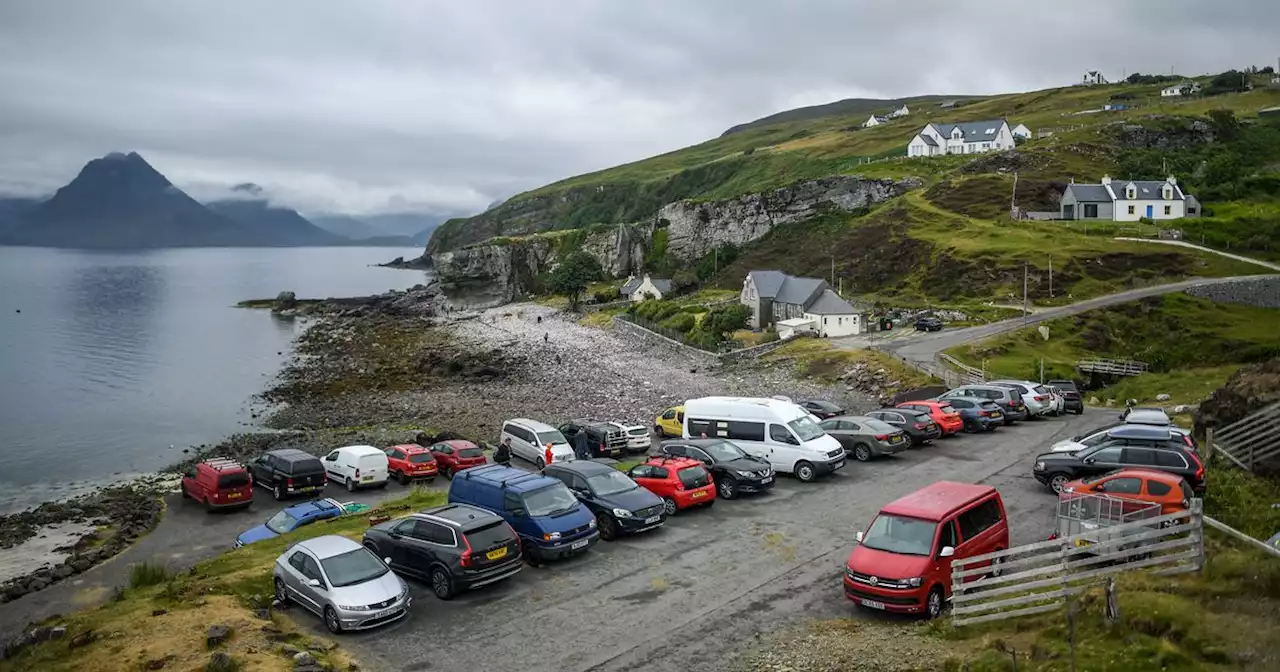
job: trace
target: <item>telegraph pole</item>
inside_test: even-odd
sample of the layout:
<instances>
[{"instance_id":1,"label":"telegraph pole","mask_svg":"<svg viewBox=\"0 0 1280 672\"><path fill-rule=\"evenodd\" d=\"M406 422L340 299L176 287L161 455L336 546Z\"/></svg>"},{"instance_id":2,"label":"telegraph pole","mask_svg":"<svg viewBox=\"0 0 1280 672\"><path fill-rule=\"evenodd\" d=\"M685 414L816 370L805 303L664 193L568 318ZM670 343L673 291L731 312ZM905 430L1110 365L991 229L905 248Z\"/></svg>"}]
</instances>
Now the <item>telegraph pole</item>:
<instances>
[{"instance_id":1,"label":"telegraph pole","mask_svg":"<svg viewBox=\"0 0 1280 672\"><path fill-rule=\"evenodd\" d=\"M1054 295L1053 293L1052 274L1052 256L1049 259L1049 290L1050 298L1052 299Z\"/></svg>"},{"instance_id":2,"label":"telegraph pole","mask_svg":"<svg viewBox=\"0 0 1280 672\"><path fill-rule=\"evenodd\" d=\"M1023 309L1023 317L1024 329L1027 325L1027 312L1028 306L1027 299L1028 267L1026 262L1024 262L1024 276Z\"/></svg>"},{"instance_id":3,"label":"telegraph pole","mask_svg":"<svg viewBox=\"0 0 1280 672\"><path fill-rule=\"evenodd\" d=\"M834 257L834 253L831 256L831 277L830 284L835 284L835 276Z\"/></svg>"}]
</instances>

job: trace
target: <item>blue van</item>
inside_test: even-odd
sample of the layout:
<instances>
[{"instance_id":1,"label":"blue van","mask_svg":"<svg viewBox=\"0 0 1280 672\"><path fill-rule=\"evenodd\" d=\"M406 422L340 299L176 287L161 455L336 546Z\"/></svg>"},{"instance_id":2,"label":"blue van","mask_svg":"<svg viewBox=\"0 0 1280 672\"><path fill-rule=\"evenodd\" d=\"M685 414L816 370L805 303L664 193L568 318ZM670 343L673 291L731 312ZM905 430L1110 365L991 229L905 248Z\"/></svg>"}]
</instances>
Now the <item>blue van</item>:
<instances>
[{"instance_id":1,"label":"blue van","mask_svg":"<svg viewBox=\"0 0 1280 672\"><path fill-rule=\"evenodd\" d=\"M546 560L569 557L586 551L599 537L595 517L559 479L494 464L468 469L457 473L452 480L448 497L449 503L467 504L492 511L503 517L515 530L521 539L524 556L533 565Z\"/></svg>"}]
</instances>

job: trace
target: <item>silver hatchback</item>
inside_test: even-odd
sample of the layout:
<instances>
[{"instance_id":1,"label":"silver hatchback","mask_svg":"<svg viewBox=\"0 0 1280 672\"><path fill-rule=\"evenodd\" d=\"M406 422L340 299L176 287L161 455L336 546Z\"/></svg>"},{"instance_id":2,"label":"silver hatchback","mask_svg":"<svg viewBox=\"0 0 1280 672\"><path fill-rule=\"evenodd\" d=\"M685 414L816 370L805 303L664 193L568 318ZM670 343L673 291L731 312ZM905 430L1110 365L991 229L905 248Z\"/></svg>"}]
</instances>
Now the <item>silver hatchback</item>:
<instances>
[{"instance_id":1,"label":"silver hatchback","mask_svg":"<svg viewBox=\"0 0 1280 672\"><path fill-rule=\"evenodd\" d=\"M338 535L325 535L296 543L276 560L273 571L276 598L283 604L296 603L322 617L327 628L333 633L370 628L397 620L405 616L411 603L407 584L389 569L384 561L356 542Z\"/></svg>"}]
</instances>

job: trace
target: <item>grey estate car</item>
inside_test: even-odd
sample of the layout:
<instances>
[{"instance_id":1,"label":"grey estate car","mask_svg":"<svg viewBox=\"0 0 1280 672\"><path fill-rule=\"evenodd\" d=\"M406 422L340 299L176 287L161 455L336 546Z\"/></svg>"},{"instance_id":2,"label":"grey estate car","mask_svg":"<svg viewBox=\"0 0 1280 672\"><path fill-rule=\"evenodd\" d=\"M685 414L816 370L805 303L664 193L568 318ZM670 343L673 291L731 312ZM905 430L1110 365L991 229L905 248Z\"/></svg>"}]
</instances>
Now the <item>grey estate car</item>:
<instances>
[{"instance_id":1,"label":"grey estate car","mask_svg":"<svg viewBox=\"0 0 1280 672\"><path fill-rule=\"evenodd\" d=\"M973 384L954 388L939 396L938 399L945 400L957 397L975 397L992 401L999 407L1003 414L1004 425L1009 425L1016 421L1028 419L1030 412L1019 391L1013 388L989 384L985 385Z\"/></svg>"},{"instance_id":2,"label":"grey estate car","mask_svg":"<svg viewBox=\"0 0 1280 672\"><path fill-rule=\"evenodd\" d=\"M334 633L371 628L400 619L406 615L411 602L407 584L387 567L386 563L355 541L336 535L326 535L297 542L276 559L273 572L276 599L283 604L296 603L322 617L327 628Z\"/></svg>"},{"instance_id":3,"label":"grey estate car","mask_svg":"<svg viewBox=\"0 0 1280 672\"><path fill-rule=\"evenodd\" d=\"M838 441L847 452L863 463L876 456L893 454L907 450L911 445L911 441L905 432L881 420L864 416L839 416L822 421L819 426Z\"/></svg>"}]
</instances>

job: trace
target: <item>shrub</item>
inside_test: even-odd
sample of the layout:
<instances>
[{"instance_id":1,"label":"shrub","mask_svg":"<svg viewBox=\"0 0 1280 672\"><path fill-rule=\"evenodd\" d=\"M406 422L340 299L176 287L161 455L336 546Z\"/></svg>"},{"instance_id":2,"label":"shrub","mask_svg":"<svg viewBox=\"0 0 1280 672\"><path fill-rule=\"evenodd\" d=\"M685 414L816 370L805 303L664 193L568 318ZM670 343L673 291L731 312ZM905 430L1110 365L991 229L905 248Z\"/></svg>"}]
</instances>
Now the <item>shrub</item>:
<instances>
[{"instance_id":1,"label":"shrub","mask_svg":"<svg viewBox=\"0 0 1280 672\"><path fill-rule=\"evenodd\" d=\"M679 312L661 321L660 326L682 332L689 332L697 323L696 317L692 314L684 312Z\"/></svg>"},{"instance_id":2,"label":"shrub","mask_svg":"<svg viewBox=\"0 0 1280 672\"><path fill-rule=\"evenodd\" d=\"M775 328L772 325L760 335L760 344L763 344L777 341L781 338Z\"/></svg>"},{"instance_id":3,"label":"shrub","mask_svg":"<svg viewBox=\"0 0 1280 672\"><path fill-rule=\"evenodd\" d=\"M593 297L596 303L607 303L618 300L620 297L620 292L619 288L607 288L609 289L599 290L593 293Z\"/></svg>"},{"instance_id":4,"label":"shrub","mask_svg":"<svg viewBox=\"0 0 1280 672\"><path fill-rule=\"evenodd\" d=\"M134 565L130 569L129 582L130 588L139 588L157 585L167 582L172 577L172 573L168 567L161 564L145 561Z\"/></svg>"}]
</instances>

